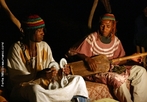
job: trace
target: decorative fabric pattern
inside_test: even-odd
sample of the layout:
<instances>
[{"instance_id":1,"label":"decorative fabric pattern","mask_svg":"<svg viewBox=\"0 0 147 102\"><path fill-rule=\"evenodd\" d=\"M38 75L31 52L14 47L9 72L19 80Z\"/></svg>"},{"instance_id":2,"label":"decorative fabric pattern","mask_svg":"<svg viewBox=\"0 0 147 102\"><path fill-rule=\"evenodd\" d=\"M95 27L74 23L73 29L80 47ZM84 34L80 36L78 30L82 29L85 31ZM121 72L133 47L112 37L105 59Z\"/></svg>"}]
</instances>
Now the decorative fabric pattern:
<instances>
[{"instance_id":1,"label":"decorative fabric pattern","mask_svg":"<svg viewBox=\"0 0 147 102\"><path fill-rule=\"evenodd\" d=\"M107 56L108 57L112 57L113 56L115 51L117 50L120 43L120 40L116 37L114 38L114 42L112 46L108 48L103 47L105 48L103 48L98 44L96 40L97 40L94 35L90 34L92 35L89 35L86 39L87 42L91 45L91 49L90 49L94 55L101 54L103 54Z\"/></svg>"},{"instance_id":2,"label":"decorative fabric pattern","mask_svg":"<svg viewBox=\"0 0 147 102\"><path fill-rule=\"evenodd\" d=\"M89 98L91 102L94 100L96 100L104 98L111 98L112 99L113 98L109 90L108 86L104 84L98 83L87 81L86 80L86 85L88 92Z\"/></svg>"},{"instance_id":3,"label":"decorative fabric pattern","mask_svg":"<svg viewBox=\"0 0 147 102\"><path fill-rule=\"evenodd\" d=\"M107 85L111 85L115 88L116 88L120 87L123 83L127 81L128 75L127 71L121 74L118 74L113 72L99 73L95 74L90 76L90 75L86 77L85 76L85 80L94 81L95 82L102 83Z\"/></svg>"},{"instance_id":4,"label":"decorative fabric pattern","mask_svg":"<svg viewBox=\"0 0 147 102\"><path fill-rule=\"evenodd\" d=\"M69 51L70 55L74 55L78 53L83 54L84 54L89 57L98 55L102 54L106 55L109 59L112 59L125 56L125 52L122 45L120 40L115 36L114 37L110 43L108 44L103 43L101 42L99 37L98 36L98 32L93 32L95 33L92 33L85 38L81 43L71 48L70 49Z\"/></svg>"}]
</instances>

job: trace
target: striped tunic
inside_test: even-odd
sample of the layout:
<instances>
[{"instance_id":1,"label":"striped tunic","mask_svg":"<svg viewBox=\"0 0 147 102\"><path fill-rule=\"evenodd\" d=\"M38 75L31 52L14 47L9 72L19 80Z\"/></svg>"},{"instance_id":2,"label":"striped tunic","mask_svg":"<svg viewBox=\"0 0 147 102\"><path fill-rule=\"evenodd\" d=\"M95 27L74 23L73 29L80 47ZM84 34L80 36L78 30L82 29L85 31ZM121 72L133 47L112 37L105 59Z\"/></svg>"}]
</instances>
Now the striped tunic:
<instances>
[{"instance_id":1,"label":"striped tunic","mask_svg":"<svg viewBox=\"0 0 147 102\"><path fill-rule=\"evenodd\" d=\"M69 51L71 55L76 55L77 53L82 54L84 54L89 57L95 56L101 54L107 55L108 59L112 59L121 57L125 56L125 52L122 45L120 40L115 36L114 37L113 39L112 37L112 41L108 44L102 43L99 37L98 38L98 34L99 33L95 32L89 35L77 46L72 47ZM112 72L99 73L92 75L86 76L85 79L91 81L98 82L111 85L116 88L119 87L127 80L129 74L127 71L120 74L119 74Z\"/></svg>"},{"instance_id":2,"label":"striped tunic","mask_svg":"<svg viewBox=\"0 0 147 102\"><path fill-rule=\"evenodd\" d=\"M112 59L125 56L125 52L122 45L120 40L115 36L109 44L102 43L99 37L98 36L97 32L95 32L89 35L84 39L82 43L81 43L77 46L76 47L72 47L69 51L71 53L78 54L76 53L84 54L89 57L91 57L97 55L102 54L106 55L109 59Z\"/></svg>"}]
</instances>

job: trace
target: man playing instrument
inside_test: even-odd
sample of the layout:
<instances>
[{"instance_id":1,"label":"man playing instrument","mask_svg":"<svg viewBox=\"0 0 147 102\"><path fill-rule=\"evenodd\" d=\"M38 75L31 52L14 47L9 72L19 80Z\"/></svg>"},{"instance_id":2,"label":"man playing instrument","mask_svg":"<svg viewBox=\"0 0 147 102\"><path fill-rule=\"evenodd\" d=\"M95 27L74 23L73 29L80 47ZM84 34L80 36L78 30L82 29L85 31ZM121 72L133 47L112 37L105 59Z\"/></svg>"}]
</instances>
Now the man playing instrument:
<instances>
[{"instance_id":1,"label":"man playing instrument","mask_svg":"<svg viewBox=\"0 0 147 102\"><path fill-rule=\"evenodd\" d=\"M117 36L115 36L116 30L116 22L115 17L113 14L105 13L101 18L99 23L99 27L98 31L92 33L84 38L85 39L81 41L83 42L78 43L74 46L70 48L67 55L68 57L73 56L77 56L83 60L84 62L88 64L91 71L96 71L98 65L97 65L95 60L91 58L91 57L103 54L104 56L105 54L109 60L125 56L125 52L122 45L121 41L119 40ZM112 85L114 89L114 93L120 102L147 102L146 92L147 88L147 82L146 77L147 79L147 74L146 69L138 65L129 66L125 66L125 70L121 73L119 73L119 74L113 71L114 68L124 68L124 66L118 66L120 65L124 63L125 62L118 62L112 64L109 72L93 74L93 75L86 76L85 79L91 81L100 82L108 85ZM127 80L129 80L130 81L132 86L133 86L133 97L132 97L130 92L126 85ZM133 58L132 60L136 62L140 62L141 59L139 58Z\"/></svg>"},{"instance_id":2,"label":"man playing instrument","mask_svg":"<svg viewBox=\"0 0 147 102\"><path fill-rule=\"evenodd\" d=\"M29 101L30 102L71 102L72 97L77 98L79 98L85 101L82 102L86 102L87 97L88 99L88 94L84 80L81 76L73 76L75 75L70 76L70 78L69 83L62 87L58 84L57 80L55 80L55 76L59 75L59 69L57 64L50 64L56 61L53 58L51 49L49 45L44 41L42 41L44 37L45 22L44 21L41 17L35 14L36 15L30 15L22 22L23 34L23 39L13 44L8 54L7 63L11 85L12 90L10 96L12 101L19 102ZM66 69L62 70L61 71L66 74L69 74L69 71ZM43 84L43 85L39 82L37 82L41 80ZM67 68L69 67L64 67Z\"/></svg>"}]
</instances>

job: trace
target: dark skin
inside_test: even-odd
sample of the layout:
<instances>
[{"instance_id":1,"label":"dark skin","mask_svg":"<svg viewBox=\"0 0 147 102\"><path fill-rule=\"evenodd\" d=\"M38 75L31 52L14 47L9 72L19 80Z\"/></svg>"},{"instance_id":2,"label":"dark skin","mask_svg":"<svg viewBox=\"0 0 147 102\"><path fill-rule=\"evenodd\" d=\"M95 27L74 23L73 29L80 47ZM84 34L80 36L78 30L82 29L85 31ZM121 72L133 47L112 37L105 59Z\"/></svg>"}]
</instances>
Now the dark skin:
<instances>
[{"instance_id":1,"label":"dark skin","mask_svg":"<svg viewBox=\"0 0 147 102\"><path fill-rule=\"evenodd\" d=\"M29 52L31 57L35 57L37 55L37 51L36 44L37 42L41 42L43 40L44 34L44 30L43 32L44 28L40 28L36 30L34 35L31 37L30 38L29 43L28 47L29 45Z\"/></svg>"},{"instance_id":2,"label":"dark skin","mask_svg":"<svg viewBox=\"0 0 147 102\"><path fill-rule=\"evenodd\" d=\"M113 28L113 22L110 20L102 20L100 24L100 28L99 31L100 29L100 34L103 36L107 37L111 35L111 32ZM95 60L90 57L88 57L83 54L77 54L77 56L79 56L83 61L87 63L91 71L96 71L98 65L97 65ZM141 59L143 58L140 57L136 58L130 59L136 62L141 62L142 60ZM119 65L126 63L126 61L122 61L122 62L115 62L118 64L119 63Z\"/></svg>"},{"instance_id":3,"label":"dark skin","mask_svg":"<svg viewBox=\"0 0 147 102\"><path fill-rule=\"evenodd\" d=\"M50 80L56 77L57 75L60 80L62 77L62 73L63 71L65 75L69 75L71 71L69 66L67 63L63 69L56 70L58 69L54 67L48 68L43 70L38 73L39 76L36 77L42 77L46 79ZM41 72L41 73L40 74L40 72Z\"/></svg>"},{"instance_id":4,"label":"dark skin","mask_svg":"<svg viewBox=\"0 0 147 102\"><path fill-rule=\"evenodd\" d=\"M101 35L106 37L110 36L111 32L113 28L113 22L109 20L103 20L100 25L100 31Z\"/></svg>"},{"instance_id":5,"label":"dark skin","mask_svg":"<svg viewBox=\"0 0 147 102\"><path fill-rule=\"evenodd\" d=\"M113 22L112 24L112 21L108 20L103 20L100 25L100 31L101 35L106 37L110 35L113 27L112 26ZM76 54L81 58L88 64L91 71L96 71L97 65L95 60L89 57L88 57L83 54Z\"/></svg>"},{"instance_id":6,"label":"dark skin","mask_svg":"<svg viewBox=\"0 0 147 102\"><path fill-rule=\"evenodd\" d=\"M37 51L36 44L37 42L41 42L43 40L44 34L44 28L40 28L36 30L34 35L31 37L29 38L32 39L28 42L30 42L29 45L29 50L30 56L35 57L37 55ZM58 71L57 68L53 67L52 66L49 70L49 68L42 71L37 74L37 78L39 76L40 78L40 76L45 78L46 79L51 79L58 75L59 73L59 76L62 71L67 75L70 73L70 69L68 65L64 65L66 66L61 70Z\"/></svg>"},{"instance_id":7,"label":"dark skin","mask_svg":"<svg viewBox=\"0 0 147 102\"><path fill-rule=\"evenodd\" d=\"M23 40L21 41L25 44L26 48L30 51L29 52L30 57L36 57L37 55L37 49L36 44L37 42L41 42L43 39L44 33L43 29L45 28L38 28L40 29L35 29L37 30L33 33L35 34L25 32L25 34L23 35L25 35ZM45 77L46 78L47 78L46 74L45 74L47 70L44 70L44 72L40 71L41 72L37 72L37 74L35 78L33 79L36 79L40 77L41 76ZM25 75L26 78L28 76L29 78L32 74L28 75ZM23 79L20 77L24 77L22 76L17 77L20 78L21 81ZM24 80L24 82L28 81L30 80Z\"/></svg>"}]
</instances>

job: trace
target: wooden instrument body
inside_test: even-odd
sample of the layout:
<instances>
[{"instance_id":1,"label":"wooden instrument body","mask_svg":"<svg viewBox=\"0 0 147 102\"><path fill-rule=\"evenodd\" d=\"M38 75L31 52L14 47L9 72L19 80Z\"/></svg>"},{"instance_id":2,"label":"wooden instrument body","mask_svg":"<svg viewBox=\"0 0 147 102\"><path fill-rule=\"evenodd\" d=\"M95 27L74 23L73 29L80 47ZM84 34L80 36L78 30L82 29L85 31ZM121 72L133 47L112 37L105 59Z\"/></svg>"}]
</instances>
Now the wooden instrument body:
<instances>
[{"instance_id":1,"label":"wooden instrument body","mask_svg":"<svg viewBox=\"0 0 147 102\"><path fill-rule=\"evenodd\" d=\"M98 67L97 65L97 70L95 72L91 71L90 70L88 66L88 65L85 64L84 61L81 60L81 61L74 62L70 63L68 63L71 69L72 74L74 74L84 76L96 73L101 72L108 72L110 68L110 62L106 56L104 55L98 55L100 56L96 56L91 59L95 59L97 61Z\"/></svg>"},{"instance_id":2,"label":"wooden instrument body","mask_svg":"<svg viewBox=\"0 0 147 102\"><path fill-rule=\"evenodd\" d=\"M77 75L79 75L84 76L93 74L101 72L108 72L110 68L110 62L112 63L112 64L116 62L120 62L126 60L134 58L146 56L147 54L147 52L143 53L135 54L129 56L118 58L111 60L111 61L104 55L99 55L91 58L94 59L97 61L98 65L97 70L94 72L89 70L89 68L82 60L80 61L69 63L68 64L70 65L72 74Z\"/></svg>"}]
</instances>

